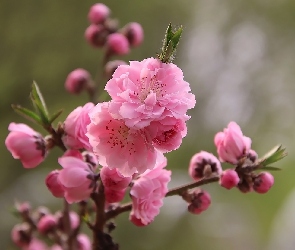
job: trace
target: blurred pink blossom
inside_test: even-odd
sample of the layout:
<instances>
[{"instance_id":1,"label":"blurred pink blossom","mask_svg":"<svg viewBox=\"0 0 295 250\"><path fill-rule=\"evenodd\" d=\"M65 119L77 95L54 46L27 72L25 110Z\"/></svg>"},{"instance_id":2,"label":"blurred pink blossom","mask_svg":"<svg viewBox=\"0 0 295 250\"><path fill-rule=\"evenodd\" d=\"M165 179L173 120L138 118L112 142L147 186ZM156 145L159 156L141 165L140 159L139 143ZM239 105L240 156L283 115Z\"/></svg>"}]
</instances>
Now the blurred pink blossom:
<instances>
[{"instance_id":1,"label":"blurred pink blossom","mask_svg":"<svg viewBox=\"0 0 295 250\"><path fill-rule=\"evenodd\" d=\"M98 3L93 5L92 5L90 9L88 14L88 18L91 23L98 24L103 23L108 17L110 13L110 9L104 4L102 3Z\"/></svg>"}]
</instances>

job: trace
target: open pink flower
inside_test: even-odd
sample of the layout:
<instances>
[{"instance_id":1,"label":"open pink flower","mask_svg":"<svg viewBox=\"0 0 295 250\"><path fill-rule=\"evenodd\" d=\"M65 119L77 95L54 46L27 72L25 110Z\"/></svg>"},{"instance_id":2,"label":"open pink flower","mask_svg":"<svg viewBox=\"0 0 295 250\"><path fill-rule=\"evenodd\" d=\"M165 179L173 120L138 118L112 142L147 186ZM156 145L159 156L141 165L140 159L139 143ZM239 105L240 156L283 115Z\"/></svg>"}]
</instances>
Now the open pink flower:
<instances>
[{"instance_id":1,"label":"open pink flower","mask_svg":"<svg viewBox=\"0 0 295 250\"><path fill-rule=\"evenodd\" d=\"M235 164L237 164L239 159L244 156L248 154L251 147L251 140L249 137L245 137L242 132L238 124L234 122L230 122L227 128L225 128L223 132L220 132L215 135L214 141L216 146L220 161Z\"/></svg>"},{"instance_id":2,"label":"open pink flower","mask_svg":"<svg viewBox=\"0 0 295 250\"><path fill-rule=\"evenodd\" d=\"M114 119L111 115L108 108L109 103L103 103L95 106L90 113L91 122L87 128L87 134L90 143L93 148L93 152L98 156L100 165L107 166L112 169L117 168L123 176L130 176L136 172L141 173L148 169L152 169L155 165L157 155L157 151L147 142L146 135L141 131L131 129L126 126L123 121Z\"/></svg>"},{"instance_id":3,"label":"open pink flower","mask_svg":"<svg viewBox=\"0 0 295 250\"><path fill-rule=\"evenodd\" d=\"M148 170L137 179L132 187L130 193L132 200L132 210L130 214L130 219L135 225L140 226L144 226L150 224L159 213L160 208L163 204L163 199L168 191L167 185L171 178L170 177L172 172L164 169L167 162L166 158L162 157L163 160L157 163L157 167L151 170Z\"/></svg>"},{"instance_id":4,"label":"open pink flower","mask_svg":"<svg viewBox=\"0 0 295 250\"><path fill-rule=\"evenodd\" d=\"M68 203L78 202L84 200L88 198L92 192L95 186L95 176L90 165L83 161L77 158L73 157L62 157L58 159L59 164L64 168L60 172L58 178L59 182L63 185L65 196L64 196Z\"/></svg>"},{"instance_id":5,"label":"open pink flower","mask_svg":"<svg viewBox=\"0 0 295 250\"><path fill-rule=\"evenodd\" d=\"M15 159L19 159L22 163L25 168L33 168L40 164L44 159L46 155L46 150L45 141L41 135L25 124L10 123L8 129L10 132L5 141L5 145Z\"/></svg>"},{"instance_id":6,"label":"open pink flower","mask_svg":"<svg viewBox=\"0 0 295 250\"><path fill-rule=\"evenodd\" d=\"M89 123L90 123L90 119L88 114L90 110L94 107L94 104L89 102L82 107L78 107L69 114L64 123L64 126L65 134L62 139L65 145L70 148L75 149L85 148L86 149L91 150L91 147L89 143L88 138L85 134L86 134L86 128Z\"/></svg>"},{"instance_id":7,"label":"open pink flower","mask_svg":"<svg viewBox=\"0 0 295 250\"><path fill-rule=\"evenodd\" d=\"M183 80L183 74L180 68L171 63L162 63L159 59L149 58L140 62L131 60L130 65L120 65L113 74L113 78L109 80L105 88L110 95L112 99L110 106L110 112L114 114L119 118L124 120L126 125L131 128L140 129L147 126L156 119L162 119L166 116L171 116L180 119L188 120L187 110L193 108L195 104L195 96L190 91L189 83Z\"/></svg>"}]
</instances>

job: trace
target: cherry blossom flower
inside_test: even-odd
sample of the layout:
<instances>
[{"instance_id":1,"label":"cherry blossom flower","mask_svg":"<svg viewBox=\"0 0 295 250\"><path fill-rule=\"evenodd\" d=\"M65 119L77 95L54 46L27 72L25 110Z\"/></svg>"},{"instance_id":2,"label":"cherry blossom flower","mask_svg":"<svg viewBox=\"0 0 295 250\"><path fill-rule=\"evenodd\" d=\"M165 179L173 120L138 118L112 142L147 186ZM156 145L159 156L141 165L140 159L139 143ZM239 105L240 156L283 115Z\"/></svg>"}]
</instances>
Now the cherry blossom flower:
<instances>
[{"instance_id":1,"label":"cherry blossom flower","mask_svg":"<svg viewBox=\"0 0 295 250\"><path fill-rule=\"evenodd\" d=\"M168 191L167 185L171 178L171 171L164 169L167 163L166 157L162 157L158 160L156 168L147 171L141 175L138 179L134 181L134 184L131 189L130 193L132 200L132 210L130 214L130 219L135 225L140 226L144 226L150 224L159 213L160 212L160 208L163 204L163 199Z\"/></svg>"},{"instance_id":2,"label":"cherry blossom flower","mask_svg":"<svg viewBox=\"0 0 295 250\"><path fill-rule=\"evenodd\" d=\"M33 168L39 165L44 159L46 155L46 150L45 141L41 135L25 124L10 123L8 129L10 132L5 141L5 145L15 159L19 159L22 163L24 168Z\"/></svg>"},{"instance_id":3,"label":"cherry blossom flower","mask_svg":"<svg viewBox=\"0 0 295 250\"><path fill-rule=\"evenodd\" d=\"M146 135L141 131L131 129L126 126L122 120L117 120L112 117L108 108L110 103L102 103L95 106L90 113L91 122L87 128L87 135L89 138L89 142L93 148L93 152L98 156L100 165L107 166L112 169L117 167L121 174L125 176L130 176L136 172L141 173L148 169L152 169L155 165L158 152L147 142Z\"/></svg>"},{"instance_id":4,"label":"cherry blossom flower","mask_svg":"<svg viewBox=\"0 0 295 250\"><path fill-rule=\"evenodd\" d=\"M189 84L183 80L183 74L180 68L171 63L163 63L159 60L154 58L149 58L140 62L131 60L130 65L122 65L118 67L113 76L108 82L105 89L110 95L112 99L110 106L110 112L116 115L116 118L123 119L127 127L140 129L149 125L151 121L164 119L167 115L179 119L186 120L190 118L186 115L187 110L193 108L195 104L195 96L190 91Z\"/></svg>"}]
</instances>

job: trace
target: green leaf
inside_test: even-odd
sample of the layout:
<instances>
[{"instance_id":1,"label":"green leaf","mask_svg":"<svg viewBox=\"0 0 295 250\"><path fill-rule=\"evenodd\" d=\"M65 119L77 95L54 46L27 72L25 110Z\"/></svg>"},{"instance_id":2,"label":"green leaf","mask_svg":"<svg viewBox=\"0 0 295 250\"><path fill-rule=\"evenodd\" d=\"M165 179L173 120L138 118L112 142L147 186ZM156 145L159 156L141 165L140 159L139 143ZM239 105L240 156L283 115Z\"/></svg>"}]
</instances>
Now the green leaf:
<instances>
[{"instance_id":1,"label":"green leaf","mask_svg":"<svg viewBox=\"0 0 295 250\"><path fill-rule=\"evenodd\" d=\"M168 45L170 41L173 36L172 27L171 23L170 22L165 33L165 36L163 46L163 50L165 50L165 49Z\"/></svg>"},{"instance_id":2,"label":"green leaf","mask_svg":"<svg viewBox=\"0 0 295 250\"><path fill-rule=\"evenodd\" d=\"M38 114L37 114L34 112L19 105L11 105L14 111L22 116L27 119L36 123L40 125L42 125L42 121Z\"/></svg>"},{"instance_id":3,"label":"green leaf","mask_svg":"<svg viewBox=\"0 0 295 250\"><path fill-rule=\"evenodd\" d=\"M265 166L264 168L263 166L263 170L274 171L278 171L283 170L281 168L269 166Z\"/></svg>"},{"instance_id":4,"label":"green leaf","mask_svg":"<svg viewBox=\"0 0 295 250\"><path fill-rule=\"evenodd\" d=\"M173 50L177 50L176 49L178 45L182 34L183 29L181 26L179 29L174 32L176 33L174 33L172 38L171 39L172 44L173 48Z\"/></svg>"},{"instance_id":5,"label":"green leaf","mask_svg":"<svg viewBox=\"0 0 295 250\"><path fill-rule=\"evenodd\" d=\"M30 94L31 99L33 104L41 119L43 123L43 125L47 125L50 124L49 121L48 111L42 94L36 82L33 82L32 86L32 90Z\"/></svg>"},{"instance_id":6,"label":"green leaf","mask_svg":"<svg viewBox=\"0 0 295 250\"><path fill-rule=\"evenodd\" d=\"M283 145L278 145L271 150L260 160L261 164L265 167L269 165L282 159L287 156L287 154L286 149L281 146Z\"/></svg>"},{"instance_id":7,"label":"green leaf","mask_svg":"<svg viewBox=\"0 0 295 250\"><path fill-rule=\"evenodd\" d=\"M50 117L49 122L50 124L58 118L63 111L63 109L60 110L55 113Z\"/></svg>"}]
</instances>

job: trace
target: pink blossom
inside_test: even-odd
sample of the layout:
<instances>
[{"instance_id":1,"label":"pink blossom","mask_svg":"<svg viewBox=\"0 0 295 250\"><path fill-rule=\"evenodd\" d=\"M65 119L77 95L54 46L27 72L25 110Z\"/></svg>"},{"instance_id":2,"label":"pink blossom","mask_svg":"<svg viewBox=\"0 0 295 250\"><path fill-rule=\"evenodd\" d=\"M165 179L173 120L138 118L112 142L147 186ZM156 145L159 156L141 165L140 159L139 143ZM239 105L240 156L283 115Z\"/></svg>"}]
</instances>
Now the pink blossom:
<instances>
[{"instance_id":1,"label":"pink blossom","mask_svg":"<svg viewBox=\"0 0 295 250\"><path fill-rule=\"evenodd\" d=\"M112 54L123 55L128 54L130 49L129 47L129 43L127 39L123 34L119 33L111 33L107 38L106 44L108 52L108 53Z\"/></svg>"},{"instance_id":2,"label":"pink blossom","mask_svg":"<svg viewBox=\"0 0 295 250\"><path fill-rule=\"evenodd\" d=\"M63 186L60 182L58 178L60 171L61 170L52 170L47 176L45 180L46 185L48 189L52 194L54 196L59 198L64 197L64 190Z\"/></svg>"},{"instance_id":3,"label":"pink blossom","mask_svg":"<svg viewBox=\"0 0 295 250\"><path fill-rule=\"evenodd\" d=\"M96 105L94 109L89 113L91 122L87 128L87 136L95 154L99 156L99 163L103 166L107 166L112 169L117 168L123 176L130 176L136 172L141 173L148 169L152 169L155 165L157 155L157 151L147 142L146 135L141 131L131 129L126 126L123 121L114 119L111 115L108 108L109 103L102 103Z\"/></svg>"},{"instance_id":4,"label":"pink blossom","mask_svg":"<svg viewBox=\"0 0 295 250\"><path fill-rule=\"evenodd\" d=\"M50 250L63 250L61 246L56 244L52 246L51 246Z\"/></svg>"},{"instance_id":5,"label":"pink blossom","mask_svg":"<svg viewBox=\"0 0 295 250\"><path fill-rule=\"evenodd\" d=\"M220 161L235 164L237 164L239 159L248 154L251 147L251 139L248 137L243 136L243 134L239 126L239 125L234 122L230 122L227 128L225 128L223 132L220 132L215 135L214 141L216 146Z\"/></svg>"},{"instance_id":6,"label":"pink blossom","mask_svg":"<svg viewBox=\"0 0 295 250\"><path fill-rule=\"evenodd\" d=\"M73 94L78 94L82 92L83 90L87 89L87 86L92 83L90 83L91 81L91 77L89 73L89 72L84 69L80 68L79 68L69 73L69 74L66 79L65 83L65 87L67 91Z\"/></svg>"},{"instance_id":7,"label":"pink blossom","mask_svg":"<svg viewBox=\"0 0 295 250\"><path fill-rule=\"evenodd\" d=\"M63 139L64 144L68 147L74 149L78 149L83 148L91 150L91 146L90 146L88 138L86 135L86 128L89 123L90 123L90 119L88 114L90 110L94 107L94 104L89 102L82 107L78 107L69 114L64 123L64 128L65 134L62 139Z\"/></svg>"},{"instance_id":8,"label":"pink blossom","mask_svg":"<svg viewBox=\"0 0 295 250\"><path fill-rule=\"evenodd\" d=\"M221 186L227 189L230 189L234 187L239 183L240 179L236 171L232 169L228 169L224 171L223 171L221 175L220 180L219 182Z\"/></svg>"},{"instance_id":9,"label":"pink blossom","mask_svg":"<svg viewBox=\"0 0 295 250\"><path fill-rule=\"evenodd\" d=\"M84 160L83 156L79 150L73 149L68 149L63 155L63 157L68 156L75 157L81 160Z\"/></svg>"},{"instance_id":10,"label":"pink blossom","mask_svg":"<svg viewBox=\"0 0 295 250\"><path fill-rule=\"evenodd\" d=\"M272 186L273 186L274 182L274 176L267 172L261 172L255 179L254 177L254 182L253 189L258 193L262 193L260 194L267 193Z\"/></svg>"},{"instance_id":11,"label":"pink blossom","mask_svg":"<svg viewBox=\"0 0 295 250\"><path fill-rule=\"evenodd\" d=\"M141 25L140 24L136 22L131 22L133 23L129 23L123 27L123 32L124 34L127 38L131 46L138 46L142 43L144 35L143 29Z\"/></svg>"},{"instance_id":12,"label":"pink blossom","mask_svg":"<svg viewBox=\"0 0 295 250\"><path fill-rule=\"evenodd\" d=\"M110 13L110 9L104 4L102 3L98 3L93 5L92 5L90 9L88 14L88 18L91 23L98 24L103 23L108 17Z\"/></svg>"},{"instance_id":13,"label":"pink blossom","mask_svg":"<svg viewBox=\"0 0 295 250\"><path fill-rule=\"evenodd\" d=\"M187 110L193 108L195 104L195 96L190 91L189 84L183 80L183 74L180 68L171 63L163 63L159 60L154 58L149 58L140 62L131 60L130 65L120 65L113 74L113 78L109 80L105 88L110 95L112 99L110 107L110 112L116 115L117 118L123 119L128 127L133 128L140 129L149 125L151 121L161 120L167 116L171 116L179 119L186 120L190 118L186 115Z\"/></svg>"},{"instance_id":14,"label":"pink blossom","mask_svg":"<svg viewBox=\"0 0 295 250\"><path fill-rule=\"evenodd\" d=\"M107 203L115 203L119 202L123 200L125 194L126 188L118 190L116 190L109 188L105 188L104 193L105 191L105 198Z\"/></svg>"},{"instance_id":15,"label":"pink blossom","mask_svg":"<svg viewBox=\"0 0 295 250\"><path fill-rule=\"evenodd\" d=\"M42 216L37 225L37 227L38 231L42 234L46 234L50 232L56 228L57 224L57 218L54 216L50 214L49 214Z\"/></svg>"},{"instance_id":16,"label":"pink blossom","mask_svg":"<svg viewBox=\"0 0 295 250\"><path fill-rule=\"evenodd\" d=\"M15 204L15 208L18 212L22 214L26 214L31 210L31 206L29 202L17 202L16 200Z\"/></svg>"},{"instance_id":17,"label":"pink blossom","mask_svg":"<svg viewBox=\"0 0 295 250\"><path fill-rule=\"evenodd\" d=\"M209 193L205 191L198 189L194 191L193 196L192 202L190 203L188 207L188 211L194 214L199 214L206 210L207 210L211 203L211 198Z\"/></svg>"},{"instance_id":18,"label":"pink blossom","mask_svg":"<svg viewBox=\"0 0 295 250\"><path fill-rule=\"evenodd\" d=\"M210 176L213 173L219 175L221 174L222 170L221 165L218 159L212 154L205 151L201 151L193 156L190 161L189 168L189 174L193 179L197 181L208 175Z\"/></svg>"},{"instance_id":19,"label":"pink blossom","mask_svg":"<svg viewBox=\"0 0 295 250\"><path fill-rule=\"evenodd\" d=\"M100 172L100 177L103 184L105 188L111 189L114 190L121 190L127 188L130 183L132 179L131 177L126 177L121 174L120 173L117 168L111 169L107 167L103 167Z\"/></svg>"},{"instance_id":20,"label":"pink blossom","mask_svg":"<svg viewBox=\"0 0 295 250\"><path fill-rule=\"evenodd\" d=\"M78 202L87 199L93 191L95 184L95 177L93 172L91 166L83 161L78 159L74 157L62 157L58 159L59 164L63 167L59 174L58 179L63 186L65 193L65 198L69 203Z\"/></svg>"},{"instance_id":21,"label":"pink blossom","mask_svg":"<svg viewBox=\"0 0 295 250\"><path fill-rule=\"evenodd\" d=\"M87 151L83 151L82 155L83 159L86 163L89 163L92 167L93 170L96 170L98 166L98 158L93 152Z\"/></svg>"},{"instance_id":22,"label":"pink blossom","mask_svg":"<svg viewBox=\"0 0 295 250\"><path fill-rule=\"evenodd\" d=\"M162 157L163 160L157 162L156 168L147 171L141 175L138 179L134 181L134 184L131 189L130 193L132 200L132 210L130 214L130 218L131 222L138 226L144 226L150 224L159 213L160 208L163 204L163 199L168 191L168 182L170 181L171 171L165 170L164 167L166 166L167 162L166 158Z\"/></svg>"},{"instance_id":23,"label":"pink blossom","mask_svg":"<svg viewBox=\"0 0 295 250\"><path fill-rule=\"evenodd\" d=\"M80 220L79 216L76 212L72 211L69 212L69 217L70 221L71 229L74 230L80 225ZM62 211L57 211L54 216L55 216L57 221L58 221L58 227L63 231L66 229L63 226L64 216L63 218L64 214Z\"/></svg>"},{"instance_id":24,"label":"pink blossom","mask_svg":"<svg viewBox=\"0 0 295 250\"><path fill-rule=\"evenodd\" d=\"M78 250L90 250L92 249L91 244L91 242L89 238L86 234L80 234L77 236L78 246Z\"/></svg>"},{"instance_id":25,"label":"pink blossom","mask_svg":"<svg viewBox=\"0 0 295 250\"><path fill-rule=\"evenodd\" d=\"M24 168L33 168L40 164L44 159L46 155L46 150L45 141L41 135L25 124L10 123L8 129L10 132L5 141L5 145L15 159L19 159L22 163Z\"/></svg>"}]
</instances>

